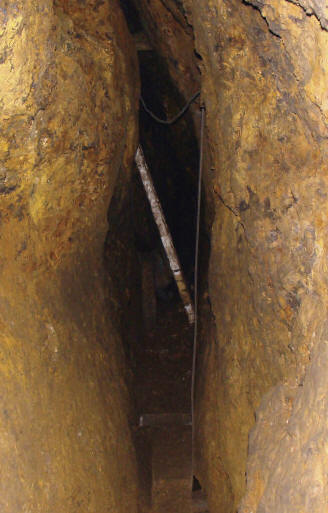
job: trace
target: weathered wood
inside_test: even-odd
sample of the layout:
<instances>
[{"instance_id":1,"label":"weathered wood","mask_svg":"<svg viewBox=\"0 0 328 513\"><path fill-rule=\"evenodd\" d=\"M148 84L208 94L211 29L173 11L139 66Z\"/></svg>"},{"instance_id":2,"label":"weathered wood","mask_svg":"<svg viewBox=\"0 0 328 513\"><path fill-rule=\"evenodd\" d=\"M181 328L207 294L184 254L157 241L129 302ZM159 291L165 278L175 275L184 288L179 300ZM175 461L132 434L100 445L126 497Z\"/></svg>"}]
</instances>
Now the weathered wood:
<instances>
[{"instance_id":1,"label":"weathered wood","mask_svg":"<svg viewBox=\"0 0 328 513\"><path fill-rule=\"evenodd\" d=\"M150 204L153 215L159 231L162 243L168 259L175 280L178 288L179 293L188 317L190 324L194 323L195 317L194 312L194 308L183 274L181 267L165 217L151 177L150 172L141 147L140 144L136 153L135 160L146 194Z\"/></svg>"}]
</instances>

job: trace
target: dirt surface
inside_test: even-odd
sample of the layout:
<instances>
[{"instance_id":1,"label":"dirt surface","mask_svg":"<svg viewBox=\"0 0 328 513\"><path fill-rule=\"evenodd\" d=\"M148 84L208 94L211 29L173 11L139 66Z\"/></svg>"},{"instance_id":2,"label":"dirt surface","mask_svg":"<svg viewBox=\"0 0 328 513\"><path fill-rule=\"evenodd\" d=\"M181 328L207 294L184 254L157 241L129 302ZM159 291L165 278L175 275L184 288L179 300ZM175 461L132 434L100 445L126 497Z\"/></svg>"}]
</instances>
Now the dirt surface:
<instances>
[{"instance_id":1,"label":"dirt surface","mask_svg":"<svg viewBox=\"0 0 328 513\"><path fill-rule=\"evenodd\" d=\"M137 402L138 413L190 413L190 392L192 357L192 328L189 324L180 300L177 296L168 302L158 300L157 311L157 322L153 332L145 333L144 342L137 350L136 381L138 385L135 391Z\"/></svg>"}]
</instances>

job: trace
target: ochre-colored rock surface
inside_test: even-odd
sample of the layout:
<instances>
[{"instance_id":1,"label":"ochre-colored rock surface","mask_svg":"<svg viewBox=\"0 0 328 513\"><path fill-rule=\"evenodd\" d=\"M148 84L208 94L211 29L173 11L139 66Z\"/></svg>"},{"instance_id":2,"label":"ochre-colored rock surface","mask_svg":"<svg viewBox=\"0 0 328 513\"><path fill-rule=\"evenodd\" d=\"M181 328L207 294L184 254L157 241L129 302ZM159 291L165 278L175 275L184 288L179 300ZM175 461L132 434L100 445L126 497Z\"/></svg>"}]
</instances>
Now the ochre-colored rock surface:
<instances>
[{"instance_id":1,"label":"ochre-colored rock surface","mask_svg":"<svg viewBox=\"0 0 328 513\"><path fill-rule=\"evenodd\" d=\"M255 1L248 4L238 0L195 0L190 3L197 50L202 58L202 84L207 113L208 154L212 163L205 176L207 202L215 211L211 232L211 251L209 273L209 298L213 318L211 330L204 318L201 339L202 355L198 377L197 420L197 475L209 494L209 510L214 513L296 513L319 513L328 511L327 458L328 383L327 378L327 217L328 171L327 161L328 81L326 10L323 2Z\"/></svg>"},{"instance_id":2,"label":"ochre-colored rock surface","mask_svg":"<svg viewBox=\"0 0 328 513\"><path fill-rule=\"evenodd\" d=\"M103 247L107 230L106 214L120 165L128 178L128 170L136 145L137 78L134 74L136 64L128 33L117 2L80 1L20 0L2 2L0 8L0 373L0 510L4 513L107 513L136 512L136 485L134 457L128 424L128 394L123 380L124 366L120 337L108 314L103 265Z\"/></svg>"},{"instance_id":3,"label":"ochre-colored rock surface","mask_svg":"<svg viewBox=\"0 0 328 513\"><path fill-rule=\"evenodd\" d=\"M202 94L206 107L205 225L210 227L211 250L208 276L209 294L202 299L196 421L195 473L208 493L210 513L324 513L328 511L327 458L328 372L327 278L328 118L328 14L323 0L248 0L160 0L142 1L137 3L149 40L165 62L181 94L187 99L198 87L197 63L202 73ZM137 513L135 462L128 423L130 408L124 377L126 372L120 333L124 317L110 305L117 300L130 305L127 277L122 292L119 279L105 279L104 256L108 208L121 167L116 206L108 211L112 249L117 227L130 224L119 217L128 199L126 186L136 142L137 84L135 55L117 1L75 0L1 2L0 16L0 511L6 513ZM125 259L134 258L127 237L121 236ZM107 254L107 264L120 273L119 257ZM133 273L130 261L121 268ZM115 295L105 286L109 282L115 289ZM126 340L134 338L126 329Z\"/></svg>"},{"instance_id":4,"label":"ochre-colored rock surface","mask_svg":"<svg viewBox=\"0 0 328 513\"><path fill-rule=\"evenodd\" d=\"M149 2L141 0L137 4L148 36L155 50L165 59L172 78L185 97L195 77L189 23L192 27L201 72L202 94L206 107L205 225L209 228L211 247L208 277L209 292L202 301L197 391L195 473L208 493L211 513L320 513L328 511L327 459L328 365L327 287L328 109L328 11L324 0L156 0Z\"/></svg>"}]
</instances>

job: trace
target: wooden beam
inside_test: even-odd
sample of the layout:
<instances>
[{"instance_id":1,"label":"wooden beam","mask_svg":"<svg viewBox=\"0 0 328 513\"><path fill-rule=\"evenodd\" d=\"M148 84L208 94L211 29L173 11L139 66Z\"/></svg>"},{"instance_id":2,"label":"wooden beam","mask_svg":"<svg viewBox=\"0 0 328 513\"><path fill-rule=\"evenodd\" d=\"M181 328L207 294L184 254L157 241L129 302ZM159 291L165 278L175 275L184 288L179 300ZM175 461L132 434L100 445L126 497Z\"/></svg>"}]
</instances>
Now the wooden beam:
<instances>
[{"instance_id":1,"label":"wooden beam","mask_svg":"<svg viewBox=\"0 0 328 513\"><path fill-rule=\"evenodd\" d=\"M170 265L182 301L190 324L194 323L195 319L194 308L185 280L176 250L175 249L171 235L158 197L154 185L151 175L140 144L136 153L135 160L146 194L150 204L153 216L158 228L162 243Z\"/></svg>"}]
</instances>

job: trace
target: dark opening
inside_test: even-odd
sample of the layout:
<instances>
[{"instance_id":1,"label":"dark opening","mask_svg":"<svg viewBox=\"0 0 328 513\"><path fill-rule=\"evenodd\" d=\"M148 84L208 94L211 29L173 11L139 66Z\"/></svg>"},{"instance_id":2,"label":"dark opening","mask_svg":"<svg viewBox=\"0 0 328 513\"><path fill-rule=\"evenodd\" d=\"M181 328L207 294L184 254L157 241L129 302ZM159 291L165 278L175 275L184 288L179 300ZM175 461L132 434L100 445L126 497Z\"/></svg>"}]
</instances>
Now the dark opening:
<instances>
[{"instance_id":1,"label":"dark opening","mask_svg":"<svg viewBox=\"0 0 328 513\"><path fill-rule=\"evenodd\" d=\"M140 140L150 167L155 185L185 274L190 286L192 283L195 247L196 206L197 196L197 179L199 152L197 139L194 132L194 124L189 111L178 122L169 126L164 126L154 121L141 107L140 112ZM164 61L154 52L139 52L142 93L145 102L156 115L163 119L169 118L181 109L186 100L181 96L171 80Z\"/></svg>"},{"instance_id":2,"label":"dark opening","mask_svg":"<svg viewBox=\"0 0 328 513\"><path fill-rule=\"evenodd\" d=\"M198 480L194 475L193 478L192 491L194 492L202 489L202 488L199 481Z\"/></svg>"},{"instance_id":3,"label":"dark opening","mask_svg":"<svg viewBox=\"0 0 328 513\"><path fill-rule=\"evenodd\" d=\"M120 4L125 16L128 26L129 30L131 34L135 34L143 29L139 14L134 4L133 0L120 0Z\"/></svg>"},{"instance_id":4,"label":"dark opening","mask_svg":"<svg viewBox=\"0 0 328 513\"><path fill-rule=\"evenodd\" d=\"M140 269L141 309L143 324L138 344L134 348L134 390L137 413L141 419L139 428L136 433L136 443L142 500L150 506L153 491L157 481L165 484L166 477L174 474L174 465L180 470L185 469L189 501L191 497L191 433L190 419L193 336L193 328L189 323L174 282L139 174L135 168L131 194L132 221L134 244ZM180 261L191 295L193 294L199 150L193 118L188 110L178 122L168 126L157 123L140 105L139 122L139 137ZM141 81L141 92L144 102L155 115L163 119L171 118L184 107L189 98L184 98L171 78L164 60L154 50L143 50L138 52ZM135 6L131 1L121 0L131 33L142 33L142 24ZM155 425L145 427L141 421L150 417ZM193 491L201 490L198 480L193 478ZM168 480L168 495L172 481Z\"/></svg>"}]
</instances>

